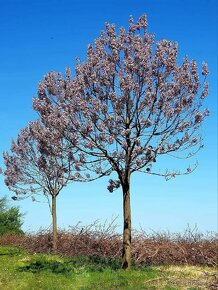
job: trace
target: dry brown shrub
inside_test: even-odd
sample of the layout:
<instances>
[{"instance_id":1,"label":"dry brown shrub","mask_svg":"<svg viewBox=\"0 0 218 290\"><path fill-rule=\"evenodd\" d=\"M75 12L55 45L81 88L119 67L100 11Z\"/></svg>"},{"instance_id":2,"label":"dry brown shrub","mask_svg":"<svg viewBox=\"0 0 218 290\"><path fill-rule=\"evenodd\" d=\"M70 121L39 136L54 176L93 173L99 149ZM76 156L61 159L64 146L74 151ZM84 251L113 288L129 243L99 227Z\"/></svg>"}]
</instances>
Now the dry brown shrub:
<instances>
[{"instance_id":1,"label":"dry brown shrub","mask_svg":"<svg viewBox=\"0 0 218 290\"><path fill-rule=\"evenodd\" d=\"M189 226L183 234L159 233L154 232L149 234L142 230L133 232L132 247L133 259L136 264L145 266L154 265L190 265L217 266L218 237L214 232L206 235L200 234L197 228L191 229ZM67 257L74 256L103 256L111 259L120 257L122 253L122 235L116 233L115 218L111 223L102 225L97 221L87 226L82 226L78 224L68 230L60 230L58 233L58 247L57 254ZM22 247L32 253L50 253L52 249L52 234L48 231L41 231L35 234L26 234L25 236L11 235L0 236L0 244L5 245L14 245Z\"/></svg>"},{"instance_id":2,"label":"dry brown shrub","mask_svg":"<svg viewBox=\"0 0 218 290\"><path fill-rule=\"evenodd\" d=\"M217 264L218 237L217 237L216 233L207 233L206 235L200 234L196 226L193 230L189 226L183 234L173 233L153 233L148 235L143 231L137 232L133 241L133 250L135 257L136 263L148 265L193 265L216 266Z\"/></svg>"}]
</instances>

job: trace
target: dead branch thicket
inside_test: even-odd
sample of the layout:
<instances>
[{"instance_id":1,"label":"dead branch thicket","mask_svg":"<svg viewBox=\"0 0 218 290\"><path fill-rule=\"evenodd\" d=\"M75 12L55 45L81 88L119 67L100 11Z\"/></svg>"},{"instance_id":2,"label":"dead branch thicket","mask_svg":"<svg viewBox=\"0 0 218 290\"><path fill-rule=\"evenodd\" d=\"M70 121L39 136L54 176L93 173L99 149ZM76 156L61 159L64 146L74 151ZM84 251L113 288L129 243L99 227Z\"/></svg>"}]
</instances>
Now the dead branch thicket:
<instances>
[{"instance_id":1,"label":"dead branch thicket","mask_svg":"<svg viewBox=\"0 0 218 290\"><path fill-rule=\"evenodd\" d=\"M134 231L133 235L132 246L133 260L135 264L144 266L157 265L190 265L217 266L218 250L218 237L216 233L201 234L196 227L192 230L189 226L183 234L165 232L165 233L156 232L148 233L142 230L138 231ZM98 220L87 226L83 226L79 223L71 227L67 230L58 230L58 247L57 254L64 257L77 256L93 256L104 257L109 259L113 259L121 257L122 251L122 236L116 233L115 219L108 223L101 224ZM52 233L49 231L41 230L40 232L32 234L30 233L23 236L13 235L5 235L0 237L0 244L5 245L14 245L22 247L32 253L50 253L52 250Z\"/></svg>"}]
</instances>

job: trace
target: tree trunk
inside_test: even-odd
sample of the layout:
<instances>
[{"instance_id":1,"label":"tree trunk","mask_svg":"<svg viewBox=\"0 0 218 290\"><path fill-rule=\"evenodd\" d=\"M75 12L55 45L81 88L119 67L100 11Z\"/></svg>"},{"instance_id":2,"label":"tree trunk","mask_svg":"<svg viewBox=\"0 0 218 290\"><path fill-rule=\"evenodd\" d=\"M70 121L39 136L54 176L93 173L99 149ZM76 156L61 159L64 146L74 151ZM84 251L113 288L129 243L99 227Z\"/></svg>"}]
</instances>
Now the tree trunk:
<instances>
[{"instance_id":1,"label":"tree trunk","mask_svg":"<svg viewBox=\"0 0 218 290\"><path fill-rule=\"evenodd\" d=\"M122 263L122 268L128 270L131 268L131 215L130 196L130 174L128 174L122 187L123 191L123 216L124 220L123 239L123 244Z\"/></svg>"},{"instance_id":2,"label":"tree trunk","mask_svg":"<svg viewBox=\"0 0 218 290\"><path fill-rule=\"evenodd\" d=\"M53 194L52 197L52 225L53 233L52 231L53 239L53 245L52 249L53 253L56 253L57 249L57 224L56 207L56 196L57 198L56 194Z\"/></svg>"}]
</instances>

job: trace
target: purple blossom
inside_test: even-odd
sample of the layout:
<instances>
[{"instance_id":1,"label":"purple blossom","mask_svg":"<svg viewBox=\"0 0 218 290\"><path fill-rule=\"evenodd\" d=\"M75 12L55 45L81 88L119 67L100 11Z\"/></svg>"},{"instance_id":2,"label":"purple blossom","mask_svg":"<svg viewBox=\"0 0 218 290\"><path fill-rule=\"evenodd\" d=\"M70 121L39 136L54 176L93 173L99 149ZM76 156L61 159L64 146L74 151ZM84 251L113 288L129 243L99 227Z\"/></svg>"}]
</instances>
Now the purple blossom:
<instances>
[{"instance_id":1,"label":"purple blossom","mask_svg":"<svg viewBox=\"0 0 218 290\"><path fill-rule=\"evenodd\" d=\"M208 66L207 63L203 62L202 65L202 75L206 76L209 72L208 70Z\"/></svg>"},{"instance_id":2,"label":"purple blossom","mask_svg":"<svg viewBox=\"0 0 218 290\"><path fill-rule=\"evenodd\" d=\"M114 180L110 179L109 182L108 188L107 186L108 191L112 193L112 192L120 187L120 181L118 180Z\"/></svg>"},{"instance_id":3,"label":"purple blossom","mask_svg":"<svg viewBox=\"0 0 218 290\"><path fill-rule=\"evenodd\" d=\"M202 113L198 112L195 114L195 123L200 123L201 122L203 118Z\"/></svg>"}]
</instances>

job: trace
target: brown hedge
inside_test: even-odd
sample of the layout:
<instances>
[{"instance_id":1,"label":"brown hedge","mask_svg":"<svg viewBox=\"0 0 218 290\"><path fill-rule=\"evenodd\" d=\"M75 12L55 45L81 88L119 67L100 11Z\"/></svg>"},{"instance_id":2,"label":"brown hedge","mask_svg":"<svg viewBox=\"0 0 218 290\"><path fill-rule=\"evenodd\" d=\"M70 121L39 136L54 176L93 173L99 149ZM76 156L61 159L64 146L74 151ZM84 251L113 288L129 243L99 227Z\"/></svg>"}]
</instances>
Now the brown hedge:
<instances>
[{"instance_id":1,"label":"brown hedge","mask_svg":"<svg viewBox=\"0 0 218 290\"><path fill-rule=\"evenodd\" d=\"M153 265L190 265L217 266L218 238L215 233L204 235L199 233L196 229L192 230L189 228L182 234L156 233L148 234L141 230L133 232L132 247L132 255L135 263L146 266ZM120 257L122 253L122 236L115 233L115 227L111 224L108 226L100 226L94 222L92 225L84 227L76 226L67 231L61 230L58 233L58 247L57 254L67 257L74 256L103 256L111 259ZM41 231L35 234L17 235L5 235L0 237L0 245L14 245L22 247L32 253L50 253L52 249L52 236L50 231Z\"/></svg>"}]
</instances>

